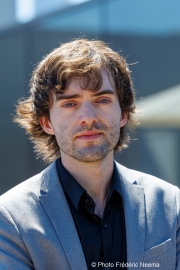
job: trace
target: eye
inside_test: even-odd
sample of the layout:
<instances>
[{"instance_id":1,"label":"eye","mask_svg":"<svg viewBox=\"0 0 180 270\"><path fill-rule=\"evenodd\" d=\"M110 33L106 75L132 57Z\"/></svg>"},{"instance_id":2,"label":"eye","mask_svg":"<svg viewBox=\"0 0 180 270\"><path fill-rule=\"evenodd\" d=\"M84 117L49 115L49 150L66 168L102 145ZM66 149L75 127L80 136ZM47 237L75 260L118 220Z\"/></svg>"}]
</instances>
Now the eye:
<instances>
[{"instance_id":1,"label":"eye","mask_svg":"<svg viewBox=\"0 0 180 270\"><path fill-rule=\"evenodd\" d=\"M77 106L77 104L72 102L68 102L63 104L62 103L62 107L68 108Z\"/></svg>"},{"instance_id":2,"label":"eye","mask_svg":"<svg viewBox=\"0 0 180 270\"><path fill-rule=\"evenodd\" d=\"M96 103L106 104L110 103L110 99L106 98L102 98L98 100L97 99Z\"/></svg>"}]
</instances>

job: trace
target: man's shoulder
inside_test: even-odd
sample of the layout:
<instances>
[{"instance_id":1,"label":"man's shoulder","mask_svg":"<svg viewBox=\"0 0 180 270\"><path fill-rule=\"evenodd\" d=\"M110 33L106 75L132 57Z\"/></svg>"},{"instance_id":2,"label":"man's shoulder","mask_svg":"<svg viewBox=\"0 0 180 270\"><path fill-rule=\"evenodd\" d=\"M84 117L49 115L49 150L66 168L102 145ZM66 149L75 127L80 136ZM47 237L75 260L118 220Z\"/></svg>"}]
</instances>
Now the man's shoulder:
<instances>
[{"instance_id":1,"label":"man's shoulder","mask_svg":"<svg viewBox=\"0 0 180 270\"><path fill-rule=\"evenodd\" d=\"M42 174L44 173L40 173L24 181L16 186L12 188L2 195L0 197L0 205L4 207L9 211L21 211L23 206L24 207L27 209L29 208L27 206L29 201L33 201L32 200L32 196L34 198L33 200L37 200L35 199L38 198L40 194L40 189L42 178Z\"/></svg>"},{"instance_id":2,"label":"man's shoulder","mask_svg":"<svg viewBox=\"0 0 180 270\"><path fill-rule=\"evenodd\" d=\"M116 162L116 165L119 173L124 181L128 181L137 185L141 186L145 189L149 188L150 189L154 188L159 189L170 191L172 189L177 188L177 187L170 183L164 180L152 175L142 172L136 170L130 169Z\"/></svg>"},{"instance_id":3,"label":"man's shoulder","mask_svg":"<svg viewBox=\"0 0 180 270\"><path fill-rule=\"evenodd\" d=\"M27 201L30 197L34 196L39 197L41 194L42 190L48 190L51 185L51 189L53 187L57 181L56 171L56 167L55 162L54 162L41 172L24 181L12 188L2 195L0 197L0 204L9 204L18 201ZM50 180L51 178L51 184L50 182L49 184Z\"/></svg>"},{"instance_id":4,"label":"man's shoulder","mask_svg":"<svg viewBox=\"0 0 180 270\"><path fill-rule=\"evenodd\" d=\"M139 196L139 192L138 194L137 189L139 186L139 189L143 190L144 195L144 199L146 203L146 207L151 210L151 206L155 207L155 206L161 209L165 208L169 209L174 212L174 209L178 213L180 213L179 202L180 204L180 192L179 188L174 185L173 185L168 182L154 176L141 172L135 170L129 169L117 163L116 162L116 166L118 170L120 177L120 181L122 181L122 191L126 190L125 195L125 196L129 196L131 198L132 194L136 194L136 196Z\"/></svg>"}]
</instances>

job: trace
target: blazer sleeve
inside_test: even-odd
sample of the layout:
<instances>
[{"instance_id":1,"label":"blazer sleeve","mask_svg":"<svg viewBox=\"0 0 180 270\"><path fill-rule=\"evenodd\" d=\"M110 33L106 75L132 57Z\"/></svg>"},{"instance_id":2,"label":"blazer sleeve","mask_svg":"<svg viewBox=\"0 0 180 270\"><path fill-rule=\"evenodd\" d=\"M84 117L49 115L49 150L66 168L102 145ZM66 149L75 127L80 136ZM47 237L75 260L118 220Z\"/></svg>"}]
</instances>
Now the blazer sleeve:
<instances>
[{"instance_id":1,"label":"blazer sleeve","mask_svg":"<svg viewBox=\"0 0 180 270\"><path fill-rule=\"evenodd\" d=\"M33 264L30 257L27 249L22 239L19 231L18 228L13 220L13 219L6 209L1 205L0 206L0 269L3 270L9 270L7 269L15 270L19 269L20 270L25 270L34 269Z\"/></svg>"},{"instance_id":2,"label":"blazer sleeve","mask_svg":"<svg viewBox=\"0 0 180 270\"><path fill-rule=\"evenodd\" d=\"M176 196L177 200L176 198L177 204L177 229L176 244L176 270L180 270L180 191L177 187L177 194Z\"/></svg>"}]
</instances>

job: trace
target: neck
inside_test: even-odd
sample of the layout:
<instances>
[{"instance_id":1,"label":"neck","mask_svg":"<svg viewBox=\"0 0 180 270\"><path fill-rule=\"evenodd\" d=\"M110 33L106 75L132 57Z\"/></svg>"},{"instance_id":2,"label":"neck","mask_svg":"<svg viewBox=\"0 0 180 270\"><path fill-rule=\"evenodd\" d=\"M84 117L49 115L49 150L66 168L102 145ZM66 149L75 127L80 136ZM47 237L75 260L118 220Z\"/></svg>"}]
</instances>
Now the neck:
<instances>
[{"instance_id":1,"label":"neck","mask_svg":"<svg viewBox=\"0 0 180 270\"><path fill-rule=\"evenodd\" d=\"M112 151L103 159L99 161L95 162L82 162L75 159L69 156L68 156L62 152L61 155L61 160L63 165L67 170L76 180L87 192L93 199L94 200L96 205L95 212L100 216L102 215L106 202L107 195L108 195L111 183L111 180L113 172L113 151Z\"/></svg>"}]
</instances>

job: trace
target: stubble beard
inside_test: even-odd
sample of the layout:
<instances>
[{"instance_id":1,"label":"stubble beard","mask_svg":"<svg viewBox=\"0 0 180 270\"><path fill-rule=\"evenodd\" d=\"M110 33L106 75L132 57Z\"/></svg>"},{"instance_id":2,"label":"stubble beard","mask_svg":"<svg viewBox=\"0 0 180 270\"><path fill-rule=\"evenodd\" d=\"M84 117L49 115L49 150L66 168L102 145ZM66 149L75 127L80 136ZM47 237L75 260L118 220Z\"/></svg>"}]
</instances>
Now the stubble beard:
<instances>
[{"instance_id":1,"label":"stubble beard","mask_svg":"<svg viewBox=\"0 0 180 270\"><path fill-rule=\"evenodd\" d=\"M102 136L104 136L103 141L104 142L99 143L92 141L87 142L87 145L82 147L78 147L76 141L76 139L72 140L73 135L72 137L68 136L65 130L69 130L67 126L63 128L63 131L57 133L56 139L61 151L65 154L79 161L89 163L96 162L105 159L105 158L116 146L119 140L120 134L120 127L117 126L117 121L114 121L111 126L107 127L101 124L94 124L93 127L84 129L83 130L97 130L104 131ZM82 128L77 130L73 133L77 134L77 133L82 131L82 129Z\"/></svg>"}]
</instances>

